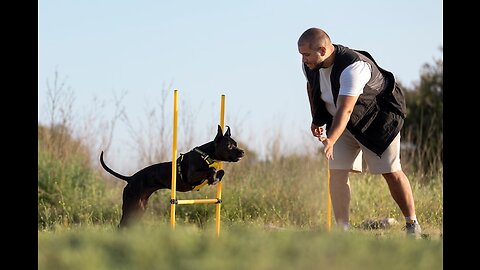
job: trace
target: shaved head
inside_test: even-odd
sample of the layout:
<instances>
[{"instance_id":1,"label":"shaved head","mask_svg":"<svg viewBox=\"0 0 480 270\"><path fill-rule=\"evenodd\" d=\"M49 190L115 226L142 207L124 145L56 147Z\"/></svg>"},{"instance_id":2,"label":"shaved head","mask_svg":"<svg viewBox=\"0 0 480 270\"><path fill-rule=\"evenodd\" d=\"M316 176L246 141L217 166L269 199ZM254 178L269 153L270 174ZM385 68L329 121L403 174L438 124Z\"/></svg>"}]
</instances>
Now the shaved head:
<instances>
[{"instance_id":1,"label":"shaved head","mask_svg":"<svg viewBox=\"0 0 480 270\"><path fill-rule=\"evenodd\" d=\"M300 36L297 43L299 52L302 56L302 60L305 65L310 69L328 68L333 65L334 60L335 56L335 47L332 43L327 33L321 29L317 28L309 28Z\"/></svg>"},{"instance_id":2,"label":"shaved head","mask_svg":"<svg viewBox=\"0 0 480 270\"><path fill-rule=\"evenodd\" d=\"M306 45L308 44L310 48L314 50L318 50L319 48L320 47L325 46L331 44L331 42L330 38L327 33L323 30L318 28L309 28L300 36L297 45L300 46Z\"/></svg>"}]
</instances>

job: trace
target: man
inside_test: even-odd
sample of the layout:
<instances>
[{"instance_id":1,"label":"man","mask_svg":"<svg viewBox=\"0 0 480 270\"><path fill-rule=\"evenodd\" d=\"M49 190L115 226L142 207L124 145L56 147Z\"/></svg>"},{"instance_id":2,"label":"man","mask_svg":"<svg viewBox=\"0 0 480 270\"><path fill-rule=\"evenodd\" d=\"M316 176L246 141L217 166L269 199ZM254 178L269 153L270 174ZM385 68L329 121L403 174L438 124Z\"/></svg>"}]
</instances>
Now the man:
<instances>
[{"instance_id":1,"label":"man","mask_svg":"<svg viewBox=\"0 0 480 270\"><path fill-rule=\"evenodd\" d=\"M320 28L310 28L301 35L298 41L298 49L302 57L303 71L307 79L307 89L312 117L311 132L324 144L324 151L329 163L331 180L330 191L336 224L347 231L349 224L350 185L348 175L350 171L368 171L374 174L382 174L388 185L391 195L399 207L405 217L407 234L420 236L421 229L416 217L413 194L407 177L402 170L400 162L400 131L403 125L406 112L404 93L395 82L393 74L379 67L369 53L352 49L338 44L333 44L327 33ZM362 168L362 156L367 166Z\"/></svg>"}]
</instances>

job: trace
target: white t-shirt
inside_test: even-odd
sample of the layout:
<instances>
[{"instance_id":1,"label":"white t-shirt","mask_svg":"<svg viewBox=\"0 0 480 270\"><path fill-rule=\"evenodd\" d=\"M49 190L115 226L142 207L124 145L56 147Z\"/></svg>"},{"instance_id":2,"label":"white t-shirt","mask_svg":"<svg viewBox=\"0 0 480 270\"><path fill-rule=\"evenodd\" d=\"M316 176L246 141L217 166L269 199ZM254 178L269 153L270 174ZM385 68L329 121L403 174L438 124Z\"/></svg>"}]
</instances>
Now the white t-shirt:
<instances>
[{"instance_id":1,"label":"white t-shirt","mask_svg":"<svg viewBox=\"0 0 480 270\"><path fill-rule=\"evenodd\" d=\"M339 95L352 96L358 96L363 93L363 89L371 77L371 69L370 64L364 61L356 61L344 69L340 75L340 84ZM326 108L331 115L334 116L337 109L333 100L333 93L332 95L330 76L333 65L328 68L319 68L321 99L325 102ZM302 62L302 69L306 78L306 73Z\"/></svg>"}]
</instances>

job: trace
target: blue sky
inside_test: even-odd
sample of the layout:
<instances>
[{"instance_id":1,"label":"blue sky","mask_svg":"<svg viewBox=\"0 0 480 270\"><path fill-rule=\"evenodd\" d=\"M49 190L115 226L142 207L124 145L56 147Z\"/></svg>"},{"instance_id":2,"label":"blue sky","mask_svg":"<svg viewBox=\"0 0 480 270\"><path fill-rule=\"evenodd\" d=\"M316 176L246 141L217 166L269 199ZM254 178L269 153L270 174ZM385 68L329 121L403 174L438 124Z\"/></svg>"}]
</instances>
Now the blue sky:
<instances>
[{"instance_id":1,"label":"blue sky","mask_svg":"<svg viewBox=\"0 0 480 270\"><path fill-rule=\"evenodd\" d=\"M280 132L288 147L298 148L307 140L313 140L309 132L310 116L304 78L301 69L301 58L296 45L299 34L311 27L319 27L327 31L334 42L351 48L369 51L382 67L393 72L404 85L410 86L419 79L419 72L424 64L443 57L440 48L443 44L443 2L438 0L371 1L269 1L210 1L112 0L90 1L41 0L38 5L38 120L42 123L49 122L45 107L47 84L56 71L75 94L75 115L85 114L95 98L108 101L103 117L113 116L113 97L124 91L123 106L131 119L144 119L146 103L153 104L160 99L162 88L169 87L179 90L179 100L190 107L179 107L179 118L188 111L194 114L195 146L211 139L215 132L205 128L214 126L218 121L220 94L226 94L226 124L231 126L233 135L237 135L253 149L264 151L274 133ZM124 123L118 122L114 130L112 150L118 153L116 163L128 163L133 145Z\"/></svg>"}]
</instances>

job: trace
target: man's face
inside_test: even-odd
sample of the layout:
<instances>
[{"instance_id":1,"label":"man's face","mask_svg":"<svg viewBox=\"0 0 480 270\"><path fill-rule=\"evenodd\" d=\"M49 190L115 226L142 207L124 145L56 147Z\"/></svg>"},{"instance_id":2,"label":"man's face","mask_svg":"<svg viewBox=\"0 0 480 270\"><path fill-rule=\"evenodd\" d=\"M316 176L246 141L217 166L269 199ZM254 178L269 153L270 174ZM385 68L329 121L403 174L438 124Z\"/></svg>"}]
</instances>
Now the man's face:
<instances>
[{"instance_id":1,"label":"man's face","mask_svg":"<svg viewBox=\"0 0 480 270\"><path fill-rule=\"evenodd\" d=\"M306 64L309 69L316 69L321 68L323 63L325 59L326 58L324 52L322 57L322 48L318 51L314 50L310 48L310 44L306 43L304 43L298 46L299 53L302 55L302 62Z\"/></svg>"}]
</instances>

